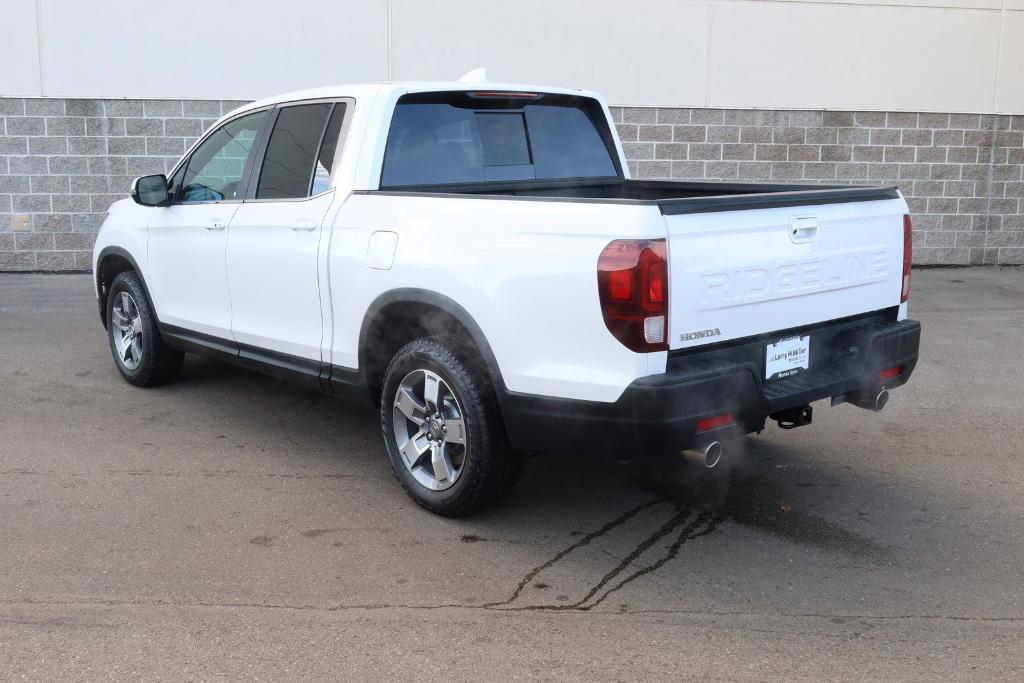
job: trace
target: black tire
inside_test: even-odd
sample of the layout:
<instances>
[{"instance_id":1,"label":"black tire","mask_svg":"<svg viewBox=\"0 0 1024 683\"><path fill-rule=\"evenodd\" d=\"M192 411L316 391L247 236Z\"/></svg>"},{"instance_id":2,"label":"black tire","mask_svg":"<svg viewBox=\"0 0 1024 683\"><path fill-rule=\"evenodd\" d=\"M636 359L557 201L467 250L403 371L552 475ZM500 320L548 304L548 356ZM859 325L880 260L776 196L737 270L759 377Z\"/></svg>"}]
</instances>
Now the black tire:
<instances>
[{"instance_id":1,"label":"black tire","mask_svg":"<svg viewBox=\"0 0 1024 683\"><path fill-rule=\"evenodd\" d=\"M116 365L123 378L133 386L148 387L159 385L171 380L179 373L183 365L184 353L168 346L161 337L151 303L147 297L139 277L134 271L126 271L116 276L111 284L106 303L108 342ZM142 352L137 367L129 367L119 353L114 336L120 333L114 321L114 307L122 292L127 293L131 298L137 309L142 332L139 344Z\"/></svg>"},{"instance_id":2,"label":"black tire","mask_svg":"<svg viewBox=\"0 0 1024 683\"><path fill-rule=\"evenodd\" d=\"M474 372L452 351L457 345L444 339L431 337L417 340L404 346L395 354L386 371L382 388L380 414L383 436L393 472L409 496L422 507L438 515L449 517L465 516L494 505L513 491L523 470L524 456L511 448L500 416L500 408L482 371ZM432 490L416 479L405 464L397 444L394 427L395 402L399 387L406 376L417 370L427 370L440 376L457 398L466 430L466 450L459 476L448 489Z\"/></svg>"}]
</instances>

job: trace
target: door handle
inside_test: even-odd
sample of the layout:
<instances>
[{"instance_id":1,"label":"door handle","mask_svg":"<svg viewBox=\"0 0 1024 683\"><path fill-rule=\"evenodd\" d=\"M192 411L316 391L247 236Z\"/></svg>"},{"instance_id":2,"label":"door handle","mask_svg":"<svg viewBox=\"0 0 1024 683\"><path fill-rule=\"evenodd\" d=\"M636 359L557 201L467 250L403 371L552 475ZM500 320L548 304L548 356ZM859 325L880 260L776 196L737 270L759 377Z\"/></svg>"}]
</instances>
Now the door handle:
<instances>
[{"instance_id":1,"label":"door handle","mask_svg":"<svg viewBox=\"0 0 1024 683\"><path fill-rule=\"evenodd\" d=\"M310 231L314 230L319 226L316 222L310 219L298 219L289 224L289 229L295 231Z\"/></svg>"},{"instance_id":2,"label":"door handle","mask_svg":"<svg viewBox=\"0 0 1024 683\"><path fill-rule=\"evenodd\" d=\"M211 231L218 231L222 230L226 227L226 223L222 220L218 219L211 219L205 227L206 230Z\"/></svg>"}]
</instances>

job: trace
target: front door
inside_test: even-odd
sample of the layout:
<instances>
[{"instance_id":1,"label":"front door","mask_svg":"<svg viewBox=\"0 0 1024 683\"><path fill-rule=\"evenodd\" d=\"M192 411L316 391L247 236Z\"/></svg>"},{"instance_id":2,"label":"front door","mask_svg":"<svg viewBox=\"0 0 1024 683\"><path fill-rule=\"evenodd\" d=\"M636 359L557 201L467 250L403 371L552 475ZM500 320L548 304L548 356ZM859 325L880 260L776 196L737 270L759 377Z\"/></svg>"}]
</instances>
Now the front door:
<instances>
[{"instance_id":1,"label":"front door","mask_svg":"<svg viewBox=\"0 0 1024 683\"><path fill-rule=\"evenodd\" d=\"M264 153L254 166L252 197L245 200L234 215L228 231L227 270L231 303L231 329L244 357L280 365L309 374L311 382L319 381L323 328L321 305L319 256L322 242L327 239L323 223L335 197L329 181L346 106L343 102L315 102L283 105L276 110Z\"/></svg>"},{"instance_id":2,"label":"front door","mask_svg":"<svg viewBox=\"0 0 1024 683\"><path fill-rule=\"evenodd\" d=\"M158 317L162 323L229 340L231 310L225 261L228 227L245 193L245 181L268 111L263 110L235 118L207 136L172 176L170 189L172 202L170 206L154 209L149 225L149 270L148 285Z\"/></svg>"}]
</instances>

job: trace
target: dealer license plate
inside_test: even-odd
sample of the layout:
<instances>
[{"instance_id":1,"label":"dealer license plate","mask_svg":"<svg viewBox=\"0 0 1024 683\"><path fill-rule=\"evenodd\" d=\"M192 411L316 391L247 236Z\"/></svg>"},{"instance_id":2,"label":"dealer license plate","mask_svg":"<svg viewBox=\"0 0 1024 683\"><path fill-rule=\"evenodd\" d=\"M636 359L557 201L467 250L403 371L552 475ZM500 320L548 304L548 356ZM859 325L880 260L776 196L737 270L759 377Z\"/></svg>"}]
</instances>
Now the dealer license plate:
<instances>
[{"instance_id":1,"label":"dealer license plate","mask_svg":"<svg viewBox=\"0 0 1024 683\"><path fill-rule=\"evenodd\" d=\"M809 354L810 336L797 336L780 340L766 345L765 379L769 381L789 377L809 368Z\"/></svg>"}]
</instances>

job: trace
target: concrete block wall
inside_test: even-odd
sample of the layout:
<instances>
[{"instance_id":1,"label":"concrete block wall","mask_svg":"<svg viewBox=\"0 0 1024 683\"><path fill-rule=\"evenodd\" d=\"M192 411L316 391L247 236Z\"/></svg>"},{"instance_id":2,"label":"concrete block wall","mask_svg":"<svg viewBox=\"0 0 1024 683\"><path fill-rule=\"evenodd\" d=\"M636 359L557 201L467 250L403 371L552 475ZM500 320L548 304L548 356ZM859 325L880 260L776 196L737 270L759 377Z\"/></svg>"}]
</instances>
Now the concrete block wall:
<instances>
[{"instance_id":1,"label":"concrete block wall","mask_svg":"<svg viewBox=\"0 0 1024 683\"><path fill-rule=\"evenodd\" d=\"M111 203L127 196L133 178L146 174L167 172L197 137L223 114L243 103L235 101L153 100L28 98L0 98L0 271L81 271L91 269L91 251L96 234Z\"/></svg>"},{"instance_id":2,"label":"concrete block wall","mask_svg":"<svg viewBox=\"0 0 1024 683\"><path fill-rule=\"evenodd\" d=\"M617 107L611 109L634 177L824 183L882 183L899 185L910 202L915 228L914 261L918 264L1024 264L1024 116L927 113L753 110ZM235 101L0 98L0 271L79 271L91 268L91 246L109 204L125 195L134 176L167 171L199 134L223 114L241 104Z\"/></svg>"},{"instance_id":3,"label":"concrete block wall","mask_svg":"<svg viewBox=\"0 0 1024 683\"><path fill-rule=\"evenodd\" d=\"M634 108L614 108L613 113L633 177L840 184L897 184L908 199L914 223L914 264L1024 264L1024 116L938 113Z\"/></svg>"}]
</instances>

